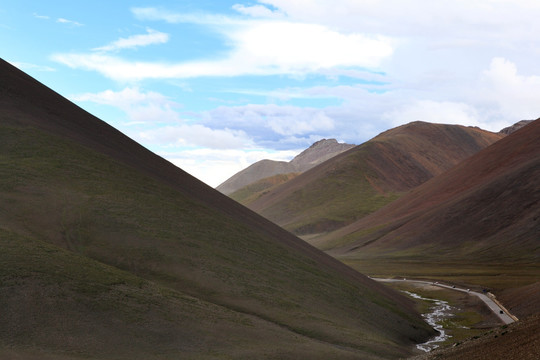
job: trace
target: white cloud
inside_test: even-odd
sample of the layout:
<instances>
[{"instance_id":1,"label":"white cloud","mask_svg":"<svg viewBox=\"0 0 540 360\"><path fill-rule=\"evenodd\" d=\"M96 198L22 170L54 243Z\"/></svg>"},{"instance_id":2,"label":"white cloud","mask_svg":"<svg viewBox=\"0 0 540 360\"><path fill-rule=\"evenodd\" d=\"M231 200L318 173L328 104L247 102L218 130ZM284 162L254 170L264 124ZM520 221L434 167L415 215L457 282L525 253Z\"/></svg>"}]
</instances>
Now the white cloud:
<instances>
[{"instance_id":1,"label":"white cloud","mask_svg":"<svg viewBox=\"0 0 540 360\"><path fill-rule=\"evenodd\" d=\"M124 49L129 49L156 44L163 44L169 41L169 35L149 28L147 28L147 34L143 34L135 35L125 38L121 38L107 45L92 49L98 51L114 51Z\"/></svg>"},{"instance_id":2,"label":"white cloud","mask_svg":"<svg viewBox=\"0 0 540 360\"><path fill-rule=\"evenodd\" d=\"M266 133L268 138L272 137L276 134L284 136L293 136L297 135L302 136L321 132L325 133L333 129L335 125L334 120L330 117L322 109L295 107L297 106L283 106L272 104L250 104L250 105L227 107L220 107L206 113L207 118L206 121L213 124L225 123L232 127L245 129L254 135Z\"/></svg>"},{"instance_id":3,"label":"white cloud","mask_svg":"<svg viewBox=\"0 0 540 360\"><path fill-rule=\"evenodd\" d=\"M148 79L181 79L193 86L194 94L202 88L190 78L209 76L217 77L286 75L296 80L300 87L284 88L273 80L266 87L264 77L255 89L223 90L240 94L266 96L259 101L270 102L274 100L310 104L309 99L326 98L343 99L339 105L321 108L268 104L221 107L204 111L198 125L182 119L177 110L180 105L168 98L132 87L116 93L102 94L101 100L123 109L133 121L156 121L161 129L150 130L146 127L131 127L141 140L164 147L198 147L187 152L168 153L167 158L183 162L181 166L206 178L217 179L214 169L225 174L227 167L233 173L259 159L250 158L235 145L247 148L302 149L323 137L333 137L352 143L360 143L391 127L415 120L477 126L494 132L521 119L532 119L540 116L540 75L537 64L540 51L540 24L537 20L540 4L537 0L443 0L439 1L417 0L262 0L257 2L239 2L232 8L237 13L231 16L200 13L178 13L158 8L132 8L132 13L139 21L163 21L169 24L194 24L219 34L228 51L191 61L155 61L124 57L116 54L90 52L53 55L53 59L70 67L95 71L111 79L130 82ZM116 40L102 47L108 51L152 44L151 33ZM324 76L323 86L311 86L311 73Z\"/></svg>"},{"instance_id":4,"label":"white cloud","mask_svg":"<svg viewBox=\"0 0 540 360\"><path fill-rule=\"evenodd\" d=\"M273 7L295 21L313 22L350 31L362 31L379 33L391 36L405 37L418 36L439 39L443 36L459 37L465 39L475 38L480 35L485 38L498 39L512 37L518 34L531 38L537 33L530 28L538 29L536 18L540 7L540 3L535 0L478 0L474 1L464 0L442 0L438 1L420 0L366 0L362 1L352 0L317 1L301 0L265 0L259 2Z\"/></svg>"},{"instance_id":5,"label":"white cloud","mask_svg":"<svg viewBox=\"0 0 540 360\"><path fill-rule=\"evenodd\" d=\"M399 109L384 113L382 117L389 120L395 126L415 121L423 121L435 123L452 124L465 124L473 126L481 125L477 122L478 116L474 108L464 103L450 102L446 101L420 100Z\"/></svg>"},{"instance_id":6,"label":"white cloud","mask_svg":"<svg viewBox=\"0 0 540 360\"><path fill-rule=\"evenodd\" d=\"M133 61L118 57L101 54L56 54L51 58L70 67L97 71L107 77L121 81L138 80L151 78L156 79L189 78L205 76L278 75L300 75L317 72L328 72L337 69L350 72L352 68L378 67L384 59L392 55L394 42L388 37L352 32L343 33L322 25L278 20L242 20L209 15L199 17L192 14L176 14L153 8L134 8L133 12L139 19L150 20L161 20L171 22L194 22L200 24L210 25L224 36L232 48L228 54L221 59L203 60L187 62L164 62ZM124 45L120 45L118 41L99 49L111 49L146 40L156 40L148 34L145 38L121 39Z\"/></svg>"},{"instance_id":7,"label":"white cloud","mask_svg":"<svg viewBox=\"0 0 540 360\"><path fill-rule=\"evenodd\" d=\"M41 19L46 20L50 19L50 17L46 15L42 15L35 13L33 13L33 16L38 19Z\"/></svg>"},{"instance_id":8,"label":"white cloud","mask_svg":"<svg viewBox=\"0 0 540 360\"><path fill-rule=\"evenodd\" d=\"M70 20L63 18L59 18L55 21L58 23L66 24L79 27L85 25L76 21Z\"/></svg>"},{"instance_id":9,"label":"white cloud","mask_svg":"<svg viewBox=\"0 0 540 360\"><path fill-rule=\"evenodd\" d=\"M150 7L141 8L136 7L131 9L131 11L138 20L159 21L163 21L174 24L181 23L190 23L204 25L219 25L221 26L241 23L241 21L233 18L221 15L216 15L204 13L195 14L185 13L178 13L162 9Z\"/></svg>"},{"instance_id":10,"label":"white cloud","mask_svg":"<svg viewBox=\"0 0 540 360\"><path fill-rule=\"evenodd\" d=\"M305 72L312 72L327 68L352 66L367 67L377 67L382 60L392 54L392 45L390 39L377 36L367 36L359 33L343 34L317 24L295 23L280 21L268 21L254 24L245 29L229 34L236 45L236 52L230 57L236 59L246 59L258 68L278 69L278 73Z\"/></svg>"},{"instance_id":11,"label":"white cloud","mask_svg":"<svg viewBox=\"0 0 540 360\"><path fill-rule=\"evenodd\" d=\"M214 129L198 124L181 124L183 125L161 127L146 131L140 132L138 136L144 143L151 144L158 144L163 146L186 147L203 147L213 149L240 149L252 147L252 142L244 131L239 130L221 129Z\"/></svg>"},{"instance_id":12,"label":"white cloud","mask_svg":"<svg viewBox=\"0 0 540 360\"><path fill-rule=\"evenodd\" d=\"M89 93L72 96L71 99L75 101L87 101L112 106L120 109L128 115L130 123L123 125L152 125L151 129L138 130L130 129L129 133L137 140L144 144L162 147L206 147L212 149L222 149L253 148L253 143L248 135L243 130L212 128L201 124L191 123L181 118L177 111L180 105L161 94L154 92L144 92L136 88L128 87L120 91L107 90L99 93Z\"/></svg>"},{"instance_id":13,"label":"white cloud","mask_svg":"<svg viewBox=\"0 0 540 360\"><path fill-rule=\"evenodd\" d=\"M261 5L257 5L247 6L240 4L235 4L232 8L236 11L242 14L258 18L280 18L284 17L284 14L278 11L274 11L265 6Z\"/></svg>"},{"instance_id":14,"label":"white cloud","mask_svg":"<svg viewBox=\"0 0 540 360\"><path fill-rule=\"evenodd\" d=\"M230 149L226 150L199 149L181 151L179 152L160 152L158 153L179 167L213 187L217 186L236 173L257 161L265 159L269 159L279 161L289 161L303 150L271 151L262 149L258 149L247 151Z\"/></svg>"},{"instance_id":15,"label":"white cloud","mask_svg":"<svg viewBox=\"0 0 540 360\"><path fill-rule=\"evenodd\" d=\"M47 66L35 64L24 62L12 62L10 61L11 64L22 70L33 70L47 72L53 72L57 70L53 68L48 66Z\"/></svg>"},{"instance_id":16,"label":"white cloud","mask_svg":"<svg viewBox=\"0 0 540 360\"><path fill-rule=\"evenodd\" d=\"M389 109L382 114L381 118L393 126L418 120L438 123L459 124L473 126L496 132L513 123L523 119L535 119L540 117L540 75L523 75L519 74L516 64L503 58L493 58L487 68L465 83L461 82L459 87L447 89L437 89L433 86L433 95L421 88L412 89L408 91L398 90L387 93L387 105ZM445 97L454 99L454 101L440 100Z\"/></svg>"},{"instance_id":17,"label":"white cloud","mask_svg":"<svg viewBox=\"0 0 540 360\"><path fill-rule=\"evenodd\" d=\"M116 91L108 90L98 93L89 93L70 96L73 101L86 101L113 106L118 108L125 112L132 122L156 122L173 122L180 121L179 114L173 109L181 107L181 105L158 93L150 91L148 92L143 92L136 88L127 87L122 90L117 92Z\"/></svg>"},{"instance_id":18,"label":"white cloud","mask_svg":"<svg viewBox=\"0 0 540 360\"><path fill-rule=\"evenodd\" d=\"M527 76L519 74L516 64L503 58L494 58L489 67L482 75L480 88L476 95L477 101L487 109L485 111L490 113L493 117L504 120L511 119L519 120L522 119L537 119L540 115L540 75L531 75Z\"/></svg>"}]
</instances>

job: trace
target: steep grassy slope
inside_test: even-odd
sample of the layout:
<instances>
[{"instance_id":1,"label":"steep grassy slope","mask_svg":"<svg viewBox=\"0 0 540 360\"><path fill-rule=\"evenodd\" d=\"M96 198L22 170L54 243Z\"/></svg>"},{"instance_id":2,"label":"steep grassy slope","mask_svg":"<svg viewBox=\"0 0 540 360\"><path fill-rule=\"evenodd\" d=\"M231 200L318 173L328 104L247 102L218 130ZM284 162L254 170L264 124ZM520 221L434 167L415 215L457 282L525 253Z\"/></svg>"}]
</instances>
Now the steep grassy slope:
<instances>
[{"instance_id":1,"label":"steep grassy slope","mask_svg":"<svg viewBox=\"0 0 540 360\"><path fill-rule=\"evenodd\" d=\"M446 275L457 274L475 282L486 281L500 289L518 286L537 281L540 274L540 140L540 121L536 120L528 125L473 156L443 174L432 179L388 206L371 215L320 239L321 248L333 249L334 254L352 263L379 263L383 258L387 263L394 258L407 262L418 269L419 263L426 264L422 271L424 276L442 269L448 269ZM438 265L430 269L430 264Z\"/></svg>"},{"instance_id":2,"label":"steep grassy slope","mask_svg":"<svg viewBox=\"0 0 540 360\"><path fill-rule=\"evenodd\" d=\"M211 358L247 356L277 358L320 357L391 358L407 354L410 343L424 338L430 333L407 299L359 274L176 168L9 65L0 62L0 242L2 249L0 291L4 293L2 311L11 321L2 323L0 343L2 351L41 356L46 353L56 358L78 356L95 358L128 357L136 353L139 358L168 358L179 353ZM50 334L42 334L45 328L51 329Z\"/></svg>"},{"instance_id":3,"label":"steep grassy slope","mask_svg":"<svg viewBox=\"0 0 540 360\"><path fill-rule=\"evenodd\" d=\"M250 208L296 234L304 235L326 232L347 225L393 201L403 193L417 186L499 139L503 136L474 128L452 125L445 125L415 122L388 131L367 142L339 155L312 169L248 204Z\"/></svg>"},{"instance_id":4,"label":"steep grassy slope","mask_svg":"<svg viewBox=\"0 0 540 360\"><path fill-rule=\"evenodd\" d=\"M77 358L152 359L175 358L189 359L220 358L227 355L239 358L262 357L294 358L298 354L321 358L337 356L354 359L354 353L334 349L305 337L290 334L275 324L204 301L147 281L128 273L45 243L1 230L2 250L0 254L0 315L3 319L0 323L0 358L44 358L57 359ZM271 348L268 339L283 348Z\"/></svg>"}]
</instances>

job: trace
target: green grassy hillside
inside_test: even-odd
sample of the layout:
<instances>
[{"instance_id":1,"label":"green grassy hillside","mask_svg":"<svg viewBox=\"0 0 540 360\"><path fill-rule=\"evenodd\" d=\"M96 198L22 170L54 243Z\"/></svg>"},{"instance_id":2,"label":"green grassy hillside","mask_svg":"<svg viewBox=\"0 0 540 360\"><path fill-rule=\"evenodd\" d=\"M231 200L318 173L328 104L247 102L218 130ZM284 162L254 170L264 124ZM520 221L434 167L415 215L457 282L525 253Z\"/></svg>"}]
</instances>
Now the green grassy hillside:
<instances>
[{"instance_id":1,"label":"green grassy hillside","mask_svg":"<svg viewBox=\"0 0 540 360\"><path fill-rule=\"evenodd\" d=\"M0 326L0 354L59 358L178 358L179 353L188 358L392 358L408 354L412 343L426 338L432 332L414 311L410 301L352 270L193 178L3 62L0 68L0 197L0 287L3 318L10 318Z\"/></svg>"}]
</instances>

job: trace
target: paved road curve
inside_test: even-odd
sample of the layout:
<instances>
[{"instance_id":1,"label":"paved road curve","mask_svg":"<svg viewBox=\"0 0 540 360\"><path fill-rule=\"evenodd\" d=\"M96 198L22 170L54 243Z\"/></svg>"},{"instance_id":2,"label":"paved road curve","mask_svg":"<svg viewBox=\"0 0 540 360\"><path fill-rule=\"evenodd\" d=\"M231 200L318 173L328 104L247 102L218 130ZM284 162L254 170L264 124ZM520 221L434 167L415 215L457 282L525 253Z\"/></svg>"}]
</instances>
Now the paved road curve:
<instances>
[{"instance_id":1,"label":"paved road curve","mask_svg":"<svg viewBox=\"0 0 540 360\"><path fill-rule=\"evenodd\" d=\"M405 282L416 283L441 287L450 289L452 290L464 292L477 297L485 303L500 319L504 324L509 324L514 322L518 319L513 316L503 307L487 295L479 292L471 291L468 289L459 288L455 286L446 285L431 281L412 280L404 279L393 279L371 278L374 280L382 282Z\"/></svg>"}]
</instances>

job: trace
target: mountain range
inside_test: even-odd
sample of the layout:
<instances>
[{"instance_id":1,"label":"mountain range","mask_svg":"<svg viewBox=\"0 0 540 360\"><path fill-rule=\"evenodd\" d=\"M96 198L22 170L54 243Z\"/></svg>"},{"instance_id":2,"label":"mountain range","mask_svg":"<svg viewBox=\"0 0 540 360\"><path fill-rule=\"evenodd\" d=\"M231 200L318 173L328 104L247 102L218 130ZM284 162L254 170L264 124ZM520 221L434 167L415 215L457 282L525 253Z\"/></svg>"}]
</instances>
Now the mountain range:
<instances>
[{"instance_id":1,"label":"mountain range","mask_svg":"<svg viewBox=\"0 0 540 360\"><path fill-rule=\"evenodd\" d=\"M410 252L432 257L444 256L447 260L450 256L462 260L466 258L471 261L500 262L506 259L516 262L539 263L540 219L540 134L540 121L536 120L465 160L443 174L428 181L379 211L325 236L325 239L341 239L340 253L383 251L387 257L391 251L399 252L404 249Z\"/></svg>"},{"instance_id":2,"label":"mountain range","mask_svg":"<svg viewBox=\"0 0 540 360\"><path fill-rule=\"evenodd\" d=\"M245 205L297 235L310 236L335 230L351 223L394 201L406 192L450 168L469 156L500 139L505 136L472 127L414 122L387 131L364 143L338 155L323 163L276 187L251 201L244 201Z\"/></svg>"}]
</instances>

